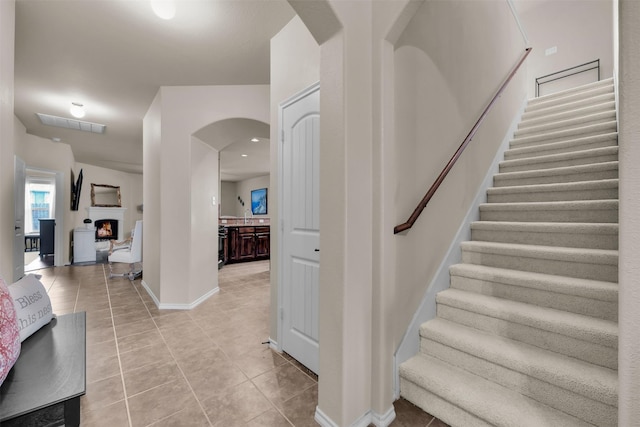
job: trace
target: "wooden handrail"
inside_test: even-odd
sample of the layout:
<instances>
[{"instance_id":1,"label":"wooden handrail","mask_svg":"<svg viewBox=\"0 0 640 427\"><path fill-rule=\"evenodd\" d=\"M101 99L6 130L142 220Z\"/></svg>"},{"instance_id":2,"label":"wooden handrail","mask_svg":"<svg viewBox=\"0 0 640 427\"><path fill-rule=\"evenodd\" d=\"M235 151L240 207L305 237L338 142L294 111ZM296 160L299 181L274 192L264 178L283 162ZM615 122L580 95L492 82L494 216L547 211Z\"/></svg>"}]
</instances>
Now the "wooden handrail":
<instances>
[{"instance_id":1,"label":"wooden handrail","mask_svg":"<svg viewBox=\"0 0 640 427\"><path fill-rule=\"evenodd\" d=\"M398 234L411 228L435 193L466 147L470 143L479 127L482 122L496 101L518 70L533 48L528 47L525 52L511 71L507 78L496 93L460 146L446 165L442 171L406 222L398 225L394 227L394 234Z\"/></svg>"}]
</instances>

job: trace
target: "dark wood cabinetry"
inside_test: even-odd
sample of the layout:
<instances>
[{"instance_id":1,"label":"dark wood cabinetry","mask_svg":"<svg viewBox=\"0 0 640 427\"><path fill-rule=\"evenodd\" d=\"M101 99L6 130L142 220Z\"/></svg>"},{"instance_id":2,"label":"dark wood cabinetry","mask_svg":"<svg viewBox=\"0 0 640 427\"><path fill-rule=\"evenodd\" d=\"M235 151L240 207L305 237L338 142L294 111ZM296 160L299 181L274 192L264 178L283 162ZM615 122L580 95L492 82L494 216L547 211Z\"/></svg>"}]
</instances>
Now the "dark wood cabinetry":
<instances>
[{"instance_id":1,"label":"dark wood cabinetry","mask_svg":"<svg viewBox=\"0 0 640 427\"><path fill-rule=\"evenodd\" d=\"M257 227L251 226L233 226L227 228L228 248L226 262L238 262L268 259L270 255L270 228L267 226L261 226Z\"/></svg>"}]
</instances>

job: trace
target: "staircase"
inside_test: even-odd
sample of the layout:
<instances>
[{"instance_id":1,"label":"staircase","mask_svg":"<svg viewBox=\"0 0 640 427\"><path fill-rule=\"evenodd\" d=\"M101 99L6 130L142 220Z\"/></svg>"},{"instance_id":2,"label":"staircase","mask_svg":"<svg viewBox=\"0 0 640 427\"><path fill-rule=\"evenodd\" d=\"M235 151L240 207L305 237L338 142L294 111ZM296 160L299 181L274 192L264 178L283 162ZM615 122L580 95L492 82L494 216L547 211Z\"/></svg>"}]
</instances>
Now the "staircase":
<instances>
[{"instance_id":1,"label":"staircase","mask_svg":"<svg viewBox=\"0 0 640 427\"><path fill-rule=\"evenodd\" d=\"M462 263L450 267L451 288L436 295L437 317L420 326L421 352L400 366L401 396L452 426L599 426L617 426L618 266L618 165L617 129L613 81L606 80L530 101L494 181L494 187L487 190L488 202L480 206L480 221L471 224L472 241L461 243Z\"/></svg>"}]
</instances>

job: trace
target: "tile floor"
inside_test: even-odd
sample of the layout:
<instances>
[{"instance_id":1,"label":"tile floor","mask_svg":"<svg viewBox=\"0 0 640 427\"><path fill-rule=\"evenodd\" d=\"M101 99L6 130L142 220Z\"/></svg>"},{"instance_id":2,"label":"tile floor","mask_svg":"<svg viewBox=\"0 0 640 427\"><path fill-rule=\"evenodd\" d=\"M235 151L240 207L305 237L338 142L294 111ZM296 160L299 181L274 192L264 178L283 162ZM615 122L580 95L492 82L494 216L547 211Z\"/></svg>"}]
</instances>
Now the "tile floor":
<instances>
[{"instance_id":1,"label":"tile floor","mask_svg":"<svg viewBox=\"0 0 640 427\"><path fill-rule=\"evenodd\" d=\"M226 265L220 272L219 280L220 292L191 311L158 310L138 280L132 283L122 278L107 280L107 265L56 267L36 271L47 288L56 315L82 310L87 312L87 394L81 399L82 427L194 426L299 427L317 425L313 418L317 401L317 377L287 355L275 352L262 342L268 340L269 261ZM441 427L446 425L402 399L395 403L396 418L392 427Z\"/></svg>"}]
</instances>

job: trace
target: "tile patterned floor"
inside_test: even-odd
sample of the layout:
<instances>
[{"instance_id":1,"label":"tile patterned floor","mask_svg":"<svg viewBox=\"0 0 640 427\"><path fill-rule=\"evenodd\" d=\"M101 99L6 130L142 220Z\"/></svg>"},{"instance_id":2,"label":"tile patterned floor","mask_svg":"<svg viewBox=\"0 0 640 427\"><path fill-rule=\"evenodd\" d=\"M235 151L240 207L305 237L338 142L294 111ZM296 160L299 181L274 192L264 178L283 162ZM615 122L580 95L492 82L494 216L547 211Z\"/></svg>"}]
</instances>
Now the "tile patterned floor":
<instances>
[{"instance_id":1,"label":"tile patterned floor","mask_svg":"<svg viewBox=\"0 0 640 427\"><path fill-rule=\"evenodd\" d=\"M191 311L158 310L138 279L131 284L127 279L106 279L106 265L59 267L37 270L51 298L54 312L60 314L84 310L87 314L87 392L81 401L82 427L205 426L236 427L300 427L317 425L313 418L317 401L317 377L287 355L275 352L262 342L268 340L269 262L263 261L225 266L220 272L219 280L220 292ZM392 427L447 427L443 423L401 399L394 404L397 416Z\"/></svg>"}]
</instances>

